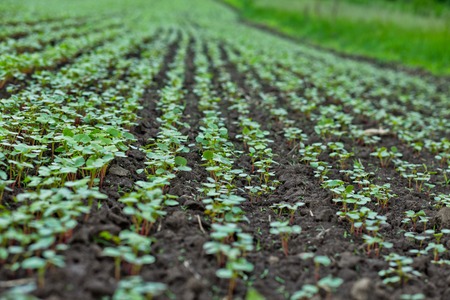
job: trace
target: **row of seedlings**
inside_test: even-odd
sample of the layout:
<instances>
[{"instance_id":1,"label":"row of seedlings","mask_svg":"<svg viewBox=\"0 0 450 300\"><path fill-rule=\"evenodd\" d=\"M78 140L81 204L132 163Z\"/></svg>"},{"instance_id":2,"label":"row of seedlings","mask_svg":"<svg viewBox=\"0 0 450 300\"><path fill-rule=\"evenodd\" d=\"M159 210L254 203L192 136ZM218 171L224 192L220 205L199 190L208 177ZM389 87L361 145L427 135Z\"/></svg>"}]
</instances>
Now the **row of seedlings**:
<instances>
[{"instance_id":1,"label":"row of seedlings","mask_svg":"<svg viewBox=\"0 0 450 300\"><path fill-rule=\"evenodd\" d=\"M16 79L23 79L26 75L31 74L37 70L48 69L53 68L58 65L66 63L70 61L79 54L84 52L88 49L93 48L120 35L124 35L127 31L122 28L120 29L113 26L106 26L110 28L98 32L92 31L86 35L78 37L70 37L53 46L49 45L42 52L14 54L6 54L1 56L0 61L0 89L4 88L6 84ZM112 20L105 23L118 24L118 20Z\"/></svg>"},{"instance_id":2,"label":"row of seedlings","mask_svg":"<svg viewBox=\"0 0 450 300\"><path fill-rule=\"evenodd\" d=\"M225 125L225 121L221 114L219 104L222 99L211 91L212 83L208 60L201 46L198 41L195 45L195 65L196 69L194 93L198 99L198 107L203 115L199 132L196 138L197 145L202 152L202 160L206 170L210 175L199 190L206 198L202 200L206 207L205 212L212 222L212 231L210 235L210 241L204 244L204 249L207 254L216 256L218 268L216 275L229 281L227 299L232 299L238 280L247 278L247 273L253 271L253 266L246 258L247 253L254 249L252 236L246 233L240 228L239 223L248 220L240 206L246 199L237 195L236 179L240 177L245 179L248 175L242 170L233 168L236 156L241 155L234 147L233 143L229 141L228 130Z\"/></svg>"},{"instance_id":3,"label":"row of seedlings","mask_svg":"<svg viewBox=\"0 0 450 300\"><path fill-rule=\"evenodd\" d=\"M103 18L103 23L105 23L106 27L102 26L102 20L93 19L81 24L79 20L75 19L69 19L56 25L43 27L43 31L19 39L11 38L0 43L0 49L1 53L18 54L25 52L35 52L41 50L50 44L54 44L63 39L69 37L75 37L86 34L95 30L102 30L107 27L114 26L117 26L117 21L111 23L111 19L106 22ZM100 25L99 28L95 26ZM95 23L99 21L99 24Z\"/></svg>"},{"instance_id":4,"label":"row of seedlings","mask_svg":"<svg viewBox=\"0 0 450 300\"><path fill-rule=\"evenodd\" d=\"M275 175L272 169L276 163L274 160L274 155L270 146L273 141L268 138L269 132L262 129L261 125L250 117L250 105L247 99L239 92L237 87L231 80L231 76L224 68L217 43L210 43L208 49L214 66L217 70L218 74L218 80L221 88L224 92L224 96L230 104L229 111L235 111L238 115L237 124L241 131L236 137L243 143L245 152L251 159L251 168L250 175L247 179L248 183L247 189L252 198L258 198L265 194L268 194L274 191L279 182L273 178ZM253 186L253 182L258 183Z\"/></svg>"},{"instance_id":5,"label":"row of seedlings","mask_svg":"<svg viewBox=\"0 0 450 300\"><path fill-rule=\"evenodd\" d=\"M48 22L42 21L32 25L28 24L21 23L17 24L2 24L2 31L0 34L0 40L2 43L6 40L18 40L33 34L40 34L45 31L56 30L62 28L66 25L75 24L81 24L90 18L77 18L73 19L69 18L71 19L55 20Z\"/></svg>"},{"instance_id":6,"label":"row of seedlings","mask_svg":"<svg viewBox=\"0 0 450 300\"><path fill-rule=\"evenodd\" d=\"M128 297L136 295L151 297L164 293L167 289L166 284L145 281L142 277L138 276L143 266L155 262L155 258L151 252L151 245L156 241L151 232L156 229L154 225L166 214L164 207L178 205L176 197L167 193L170 182L179 172L192 170L187 166L187 160L182 156L190 150L187 145L188 137L181 132L190 125L182 122L185 108L183 86L184 67L183 62L187 53L188 37L183 31L181 38L178 31L173 30L169 42L164 43L168 46L178 41L179 45L173 61L167 74L167 85L158 92L160 96L156 108L160 115L157 119L160 125L158 133L154 140L149 140L147 144L140 149L146 154L145 169L137 171L146 173L146 181L139 181L135 183L135 190L118 199L124 205L123 212L131 218L132 224L130 228L120 232L119 236L114 238L115 246L104 248L103 255L113 257L115 262L115 278L120 281L115 297ZM123 271L127 274L127 278L120 278Z\"/></svg>"}]
</instances>

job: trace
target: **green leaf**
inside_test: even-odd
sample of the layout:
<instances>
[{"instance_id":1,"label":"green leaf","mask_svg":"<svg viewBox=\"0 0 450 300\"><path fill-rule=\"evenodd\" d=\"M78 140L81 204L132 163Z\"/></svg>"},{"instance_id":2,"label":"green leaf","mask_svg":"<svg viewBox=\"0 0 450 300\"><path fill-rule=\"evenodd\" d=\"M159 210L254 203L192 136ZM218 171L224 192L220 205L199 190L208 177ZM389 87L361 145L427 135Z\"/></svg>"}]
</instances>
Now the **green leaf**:
<instances>
[{"instance_id":1,"label":"green leaf","mask_svg":"<svg viewBox=\"0 0 450 300\"><path fill-rule=\"evenodd\" d=\"M219 130L220 135L222 136L226 136L228 133L228 132L227 128L221 127Z\"/></svg>"},{"instance_id":2,"label":"green leaf","mask_svg":"<svg viewBox=\"0 0 450 300\"><path fill-rule=\"evenodd\" d=\"M128 132L124 132L123 135L123 137L127 139L128 140L136 140L135 136L132 134Z\"/></svg>"},{"instance_id":3,"label":"green leaf","mask_svg":"<svg viewBox=\"0 0 450 300\"><path fill-rule=\"evenodd\" d=\"M244 258L241 258L236 261L231 263L231 265L234 270L241 271L249 272L253 271L254 267L253 265Z\"/></svg>"},{"instance_id":4,"label":"green leaf","mask_svg":"<svg viewBox=\"0 0 450 300\"><path fill-rule=\"evenodd\" d=\"M128 206L124 208L123 211L125 214L130 215L134 215L136 213L136 209L135 209L132 207Z\"/></svg>"},{"instance_id":5,"label":"green leaf","mask_svg":"<svg viewBox=\"0 0 450 300\"><path fill-rule=\"evenodd\" d=\"M260 294L257 290L253 288L249 288L245 298L245 300L265 300L265 297Z\"/></svg>"},{"instance_id":6,"label":"green leaf","mask_svg":"<svg viewBox=\"0 0 450 300\"><path fill-rule=\"evenodd\" d=\"M179 202L175 200L171 200L169 199L164 201L164 205L169 206L175 206L179 205Z\"/></svg>"},{"instance_id":7,"label":"green leaf","mask_svg":"<svg viewBox=\"0 0 450 300\"><path fill-rule=\"evenodd\" d=\"M211 160L212 160L214 156L214 152L210 150L207 150L203 152L203 158L205 158L205 159L210 161Z\"/></svg>"},{"instance_id":8,"label":"green leaf","mask_svg":"<svg viewBox=\"0 0 450 300\"><path fill-rule=\"evenodd\" d=\"M2 260L6 260L8 256L8 252L7 249L4 248L0 248L0 259Z\"/></svg>"},{"instance_id":9,"label":"green leaf","mask_svg":"<svg viewBox=\"0 0 450 300\"><path fill-rule=\"evenodd\" d=\"M352 185L348 185L345 190L347 192L345 193L350 193L354 190L354 186Z\"/></svg>"},{"instance_id":10,"label":"green leaf","mask_svg":"<svg viewBox=\"0 0 450 300\"><path fill-rule=\"evenodd\" d=\"M90 135L84 134L78 134L73 137L75 141L83 143L88 143L92 141L92 139L88 136Z\"/></svg>"},{"instance_id":11,"label":"green leaf","mask_svg":"<svg viewBox=\"0 0 450 300\"><path fill-rule=\"evenodd\" d=\"M184 159L186 158L180 156L176 156L175 159L175 164L178 166L186 166L187 164L187 159Z\"/></svg>"},{"instance_id":12,"label":"green leaf","mask_svg":"<svg viewBox=\"0 0 450 300\"><path fill-rule=\"evenodd\" d=\"M320 264L324 266L329 266L331 264L331 260L326 256L316 256L314 259L314 263L316 264Z\"/></svg>"},{"instance_id":13,"label":"green leaf","mask_svg":"<svg viewBox=\"0 0 450 300\"><path fill-rule=\"evenodd\" d=\"M24 260L21 265L23 269L39 269L45 267L46 263L47 262L43 259L38 257L31 257Z\"/></svg>"},{"instance_id":14,"label":"green leaf","mask_svg":"<svg viewBox=\"0 0 450 300\"><path fill-rule=\"evenodd\" d=\"M384 248L389 248L389 249L393 247L393 243L389 242L383 242L382 244Z\"/></svg>"},{"instance_id":15,"label":"green leaf","mask_svg":"<svg viewBox=\"0 0 450 300\"><path fill-rule=\"evenodd\" d=\"M63 134L64 136L73 137L74 135L73 131L68 128L66 128L63 130Z\"/></svg>"},{"instance_id":16,"label":"green leaf","mask_svg":"<svg viewBox=\"0 0 450 300\"><path fill-rule=\"evenodd\" d=\"M193 170L189 167L185 166L180 166L182 167L177 167L177 170L182 171L189 172Z\"/></svg>"},{"instance_id":17,"label":"green leaf","mask_svg":"<svg viewBox=\"0 0 450 300\"><path fill-rule=\"evenodd\" d=\"M216 271L216 276L220 278L228 279L232 277L233 276L233 272L231 270L227 269L220 269Z\"/></svg>"},{"instance_id":18,"label":"green leaf","mask_svg":"<svg viewBox=\"0 0 450 300\"><path fill-rule=\"evenodd\" d=\"M85 159L81 156L77 157L76 157L72 159L74 166L74 167L78 168L84 165L85 161Z\"/></svg>"},{"instance_id":19,"label":"green leaf","mask_svg":"<svg viewBox=\"0 0 450 300\"><path fill-rule=\"evenodd\" d=\"M110 247L108 247L104 249L102 254L103 256L114 257L120 257L121 255L121 254L120 250Z\"/></svg>"},{"instance_id":20,"label":"green leaf","mask_svg":"<svg viewBox=\"0 0 450 300\"><path fill-rule=\"evenodd\" d=\"M145 255L141 257L140 258L140 262L143 264L150 264L154 263L156 259L155 258L154 256L150 255Z\"/></svg>"},{"instance_id":21,"label":"green leaf","mask_svg":"<svg viewBox=\"0 0 450 300\"><path fill-rule=\"evenodd\" d=\"M29 250L34 251L41 249L48 249L54 243L55 239L53 236L50 236L46 237L41 237L36 243L32 244L29 248Z\"/></svg>"},{"instance_id":22,"label":"green leaf","mask_svg":"<svg viewBox=\"0 0 450 300\"><path fill-rule=\"evenodd\" d=\"M119 137L121 136L121 132L118 130L114 128L111 127L107 129L106 132L112 136L115 137Z\"/></svg>"}]
</instances>

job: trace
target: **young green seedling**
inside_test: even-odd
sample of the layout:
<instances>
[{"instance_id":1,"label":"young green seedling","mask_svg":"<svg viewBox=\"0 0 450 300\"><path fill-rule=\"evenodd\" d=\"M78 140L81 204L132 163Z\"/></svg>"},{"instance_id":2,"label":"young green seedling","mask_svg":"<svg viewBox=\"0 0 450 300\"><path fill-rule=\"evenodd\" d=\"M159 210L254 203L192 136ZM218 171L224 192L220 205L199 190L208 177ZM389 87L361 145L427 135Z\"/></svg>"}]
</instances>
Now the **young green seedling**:
<instances>
[{"instance_id":1,"label":"young green seedling","mask_svg":"<svg viewBox=\"0 0 450 300\"><path fill-rule=\"evenodd\" d=\"M317 281L317 286L325 290L326 294L327 294L326 299L331 299L331 295L341 286L344 281L343 279L338 277L334 277L330 275L329 275Z\"/></svg>"},{"instance_id":2,"label":"young green seedling","mask_svg":"<svg viewBox=\"0 0 450 300\"><path fill-rule=\"evenodd\" d=\"M37 270L38 276L38 284L40 288L43 288L45 284L45 277L46 271L49 266L53 266L62 267L65 265L64 260L62 256L58 255L52 250L47 250L43 252L43 258L35 256L25 259L21 264L21 268L31 270Z\"/></svg>"},{"instance_id":3,"label":"young green seedling","mask_svg":"<svg viewBox=\"0 0 450 300\"><path fill-rule=\"evenodd\" d=\"M232 300L237 281L238 278L244 276L245 272L250 272L254 270L254 266L244 258L241 257L236 259L230 259L227 263L225 268L219 269L216 273L217 277L227 279L229 280L228 292L227 296L227 300Z\"/></svg>"},{"instance_id":4,"label":"young green seedling","mask_svg":"<svg viewBox=\"0 0 450 300\"><path fill-rule=\"evenodd\" d=\"M369 155L377 157L380 161L381 167L386 168L392 160L393 159L397 157L401 157L402 155L394 145L389 151L386 147L382 147L378 149L374 152Z\"/></svg>"},{"instance_id":5,"label":"young green seedling","mask_svg":"<svg viewBox=\"0 0 450 300\"><path fill-rule=\"evenodd\" d=\"M434 260L436 263L439 259L439 254L446 252L448 250L441 244L432 242L430 243L429 243L425 249L425 251L426 251L433 250Z\"/></svg>"},{"instance_id":6,"label":"young green seedling","mask_svg":"<svg viewBox=\"0 0 450 300\"><path fill-rule=\"evenodd\" d=\"M280 202L282 203L277 203L272 205L271 207L275 210L276 210L279 216L280 216L284 213L288 213L290 217L289 221L289 225L292 225L294 221L295 214L298 209L299 208L305 205L305 203L301 202L297 202L293 204L292 204L285 202Z\"/></svg>"},{"instance_id":7,"label":"young green seedling","mask_svg":"<svg viewBox=\"0 0 450 300\"><path fill-rule=\"evenodd\" d=\"M138 276L132 276L126 278L119 281L117 289L114 294L112 300L135 299L145 299L152 300L155 296L159 296L167 290L167 286L163 283L151 282L144 282L142 278Z\"/></svg>"},{"instance_id":8,"label":"young green seedling","mask_svg":"<svg viewBox=\"0 0 450 300\"><path fill-rule=\"evenodd\" d=\"M328 256L324 256L320 255L319 256L315 256L313 259L315 270L314 274L316 282L319 281L320 277L320 267L322 266L326 267L330 265L331 263L331 261Z\"/></svg>"},{"instance_id":9,"label":"young green seedling","mask_svg":"<svg viewBox=\"0 0 450 300\"><path fill-rule=\"evenodd\" d=\"M417 271L411 266L413 262L412 258L399 255L400 254L392 253L387 256L385 256L385 260L389 263L389 268L386 270L379 271L379 275L384 278L382 283L389 284L397 284L395 283L405 284L413 276L420 277L421 273Z\"/></svg>"},{"instance_id":10,"label":"young green seedling","mask_svg":"<svg viewBox=\"0 0 450 300\"><path fill-rule=\"evenodd\" d=\"M301 232L301 227L297 225L289 226L289 221L279 222L281 221L270 222L270 233L275 235L279 235L281 239L282 246L285 256L289 256L288 242L290 238L291 235L296 234L300 234Z\"/></svg>"},{"instance_id":11,"label":"young green seedling","mask_svg":"<svg viewBox=\"0 0 450 300\"><path fill-rule=\"evenodd\" d=\"M413 230L416 231L417 221L418 221L420 217L426 217L426 215L424 211L422 210L415 212L413 210L409 210L405 212L406 218L405 217L402 221L402 223L407 224L410 222L412 222L413 226ZM426 227L426 222L425 225Z\"/></svg>"}]
</instances>

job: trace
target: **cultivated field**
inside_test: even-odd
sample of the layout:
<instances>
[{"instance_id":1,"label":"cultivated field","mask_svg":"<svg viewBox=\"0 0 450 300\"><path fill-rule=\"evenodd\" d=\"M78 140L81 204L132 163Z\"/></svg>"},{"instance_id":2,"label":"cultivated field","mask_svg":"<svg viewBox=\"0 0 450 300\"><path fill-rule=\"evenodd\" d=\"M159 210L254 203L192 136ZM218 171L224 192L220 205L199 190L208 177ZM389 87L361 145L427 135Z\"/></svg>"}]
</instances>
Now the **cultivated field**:
<instances>
[{"instance_id":1,"label":"cultivated field","mask_svg":"<svg viewBox=\"0 0 450 300\"><path fill-rule=\"evenodd\" d=\"M450 122L450 85L448 79L384 69L303 46L241 24L233 12L218 2L204 0L140 1L41 1L24 0L0 2L0 288L0 299L414 299L450 299Z\"/></svg>"}]
</instances>

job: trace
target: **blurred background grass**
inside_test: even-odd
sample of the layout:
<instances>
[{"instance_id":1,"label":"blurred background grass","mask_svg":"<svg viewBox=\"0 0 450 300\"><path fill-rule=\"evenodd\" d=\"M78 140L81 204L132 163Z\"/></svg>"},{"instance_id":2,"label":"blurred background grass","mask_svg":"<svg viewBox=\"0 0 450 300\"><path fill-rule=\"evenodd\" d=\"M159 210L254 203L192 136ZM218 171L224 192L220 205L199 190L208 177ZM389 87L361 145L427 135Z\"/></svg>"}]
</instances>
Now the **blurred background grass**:
<instances>
[{"instance_id":1,"label":"blurred background grass","mask_svg":"<svg viewBox=\"0 0 450 300\"><path fill-rule=\"evenodd\" d=\"M236 8L242 18L252 22L265 25L296 38L300 38L310 43L342 52L348 54L365 56L385 62L396 62L408 66L421 68L438 75L450 75L450 0L222 0L226 3Z\"/></svg>"}]
</instances>

